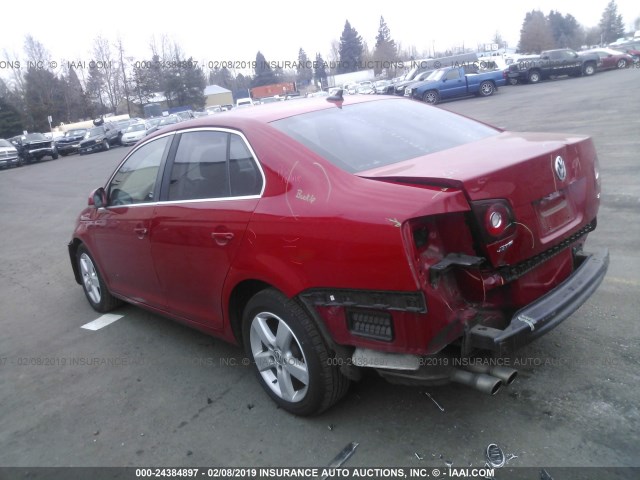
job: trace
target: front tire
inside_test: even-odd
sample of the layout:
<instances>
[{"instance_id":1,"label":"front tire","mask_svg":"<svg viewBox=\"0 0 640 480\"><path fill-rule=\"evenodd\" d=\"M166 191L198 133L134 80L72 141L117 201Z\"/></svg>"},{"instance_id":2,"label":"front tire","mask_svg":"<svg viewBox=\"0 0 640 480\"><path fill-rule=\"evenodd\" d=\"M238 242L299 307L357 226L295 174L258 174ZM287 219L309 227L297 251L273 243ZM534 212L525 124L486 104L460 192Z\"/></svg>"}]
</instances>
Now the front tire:
<instances>
[{"instance_id":1,"label":"front tire","mask_svg":"<svg viewBox=\"0 0 640 480\"><path fill-rule=\"evenodd\" d=\"M437 104L439 101L439 95L437 91L433 90L428 90L430 91L425 92L423 96L423 101L426 103L433 105Z\"/></svg>"},{"instance_id":2,"label":"front tire","mask_svg":"<svg viewBox=\"0 0 640 480\"><path fill-rule=\"evenodd\" d=\"M84 292L92 308L101 313L105 313L110 311L122 304L122 301L112 296L107 287L92 257L84 245L80 245L77 250L76 255L76 259L82 282Z\"/></svg>"},{"instance_id":3,"label":"front tire","mask_svg":"<svg viewBox=\"0 0 640 480\"><path fill-rule=\"evenodd\" d=\"M490 96L494 93L495 89L495 88L494 84L490 81L485 81L480 84L479 89L479 95L485 97Z\"/></svg>"},{"instance_id":4,"label":"front tire","mask_svg":"<svg viewBox=\"0 0 640 480\"><path fill-rule=\"evenodd\" d=\"M585 65L584 68L583 72L585 76L589 76L593 75L596 71L596 68L594 64L593 63L589 63Z\"/></svg>"},{"instance_id":5,"label":"front tire","mask_svg":"<svg viewBox=\"0 0 640 480\"><path fill-rule=\"evenodd\" d=\"M619 69L623 69L627 67L627 61L623 58L617 61L616 67Z\"/></svg>"},{"instance_id":6,"label":"front tire","mask_svg":"<svg viewBox=\"0 0 640 480\"><path fill-rule=\"evenodd\" d=\"M108 151L110 148L110 146L108 140L105 139L103 145L103 149L104 151Z\"/></svg>"},{"instance_id":7,"label":"front tire","mask_svg":"<svg viewBox=\"0 0 640 480\"><path fill-rule=\"evenodd\" d=\"M336 403L348 391L349 381L340 372L339 367L331 363L331 354L318 329L311 318L299 304L273 289L267 289L258 293L247 303L243 316L243 342L259 382L271 398L282 408L296 415L306 416L320 413Z\"/></svg>"}]
</instances>

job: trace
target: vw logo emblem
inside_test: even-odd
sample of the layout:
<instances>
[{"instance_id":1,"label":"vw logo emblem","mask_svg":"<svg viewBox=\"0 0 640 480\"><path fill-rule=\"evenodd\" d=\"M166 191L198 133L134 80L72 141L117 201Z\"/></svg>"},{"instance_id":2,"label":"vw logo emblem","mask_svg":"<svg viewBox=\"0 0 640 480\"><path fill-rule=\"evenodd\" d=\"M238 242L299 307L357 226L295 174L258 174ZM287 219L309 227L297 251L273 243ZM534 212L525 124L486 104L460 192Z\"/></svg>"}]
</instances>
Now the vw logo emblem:
<instances>
[{"instance_id":1,"label":"vw logo emblem","mask_svg":"<svg viewBox=\"0 0 640 480\"><path fill-rule=\"evenodd\" d=\"M554 163L554 166L556 174L560 181L564 181L566 177L567 173L567 172L564 160L561 156L557 156Z\"/></svg>"}]
</instances>

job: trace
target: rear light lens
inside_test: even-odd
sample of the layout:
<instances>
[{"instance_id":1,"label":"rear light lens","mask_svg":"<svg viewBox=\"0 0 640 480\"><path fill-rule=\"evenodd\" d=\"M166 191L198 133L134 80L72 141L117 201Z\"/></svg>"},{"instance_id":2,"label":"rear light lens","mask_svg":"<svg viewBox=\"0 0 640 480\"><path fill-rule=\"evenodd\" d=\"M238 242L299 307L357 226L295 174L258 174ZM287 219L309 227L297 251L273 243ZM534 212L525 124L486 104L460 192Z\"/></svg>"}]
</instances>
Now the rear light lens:
<instances>
[{"instance_id":1,"label":"rear light lens","mask_svg":"<svg viewBox=\"0 0 640 480\"><path fill-rule=\"evenodd\" d=\"M510 235L514 232L514 216L508 202L502 199L488 200L476 202L472 202L472 208L475 215L485 242L490 243L500 240Z\"/></svg>"}]
</instances>

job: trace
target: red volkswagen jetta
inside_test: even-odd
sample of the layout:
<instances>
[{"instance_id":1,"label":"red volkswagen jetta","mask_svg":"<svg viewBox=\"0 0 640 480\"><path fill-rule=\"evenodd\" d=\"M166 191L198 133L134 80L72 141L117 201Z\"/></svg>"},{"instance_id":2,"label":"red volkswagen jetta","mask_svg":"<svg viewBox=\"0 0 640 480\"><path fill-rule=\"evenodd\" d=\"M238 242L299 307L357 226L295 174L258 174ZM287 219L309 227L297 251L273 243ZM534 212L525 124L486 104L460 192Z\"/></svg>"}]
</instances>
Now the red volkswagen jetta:
<instances>
[{"instance_id":1,"label":"red volkswagen jetta","mask_svg":"<svg viewBox=\"0 0 640 480\"><path fill-rule=\"evenodd\" d=\"M554 328L589 298L607 273L608 252L587 253L582 249L588 233L596 227L600 188L596 151L588 136L506 132L419 102L397 98L328 98L262 106L181 123L157 132L130 151L108 181L90 195L88 207L81 213L68 249L75 276L93 309L105 313L125 301L173 318L225 340L243 344L264 389L280 406L300 416L321 412L339 400L364 368L372 368L391 381L433 385L455 380L492 394L515 377L515 370L444 361L454 351L458 360L489 352L507 354Z\"/></svg>"}]
</instances>

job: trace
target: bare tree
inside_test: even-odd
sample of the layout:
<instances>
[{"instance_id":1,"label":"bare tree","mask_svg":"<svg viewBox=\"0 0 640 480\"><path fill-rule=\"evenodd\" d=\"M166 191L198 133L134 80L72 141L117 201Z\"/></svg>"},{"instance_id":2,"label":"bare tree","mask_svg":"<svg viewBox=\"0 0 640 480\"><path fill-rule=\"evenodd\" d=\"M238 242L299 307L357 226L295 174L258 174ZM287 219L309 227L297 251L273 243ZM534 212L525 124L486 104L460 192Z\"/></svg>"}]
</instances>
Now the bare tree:
<instances>
[{"instance_id":1,"label":"bare tree","mask_svg":"<svg viewBox=\"0 0 640 480\"><path fill-rule=\"evenodd\" d=\"M123 97L123 88L122 73L118 67L119 63L112 52L110 42L99 35L94 41L94 45L93 50L95 62L93 68L99 69L104 85L103 91L106 96L106 106L110 111L115 113Z\"/></svg>"}]
</instances>

